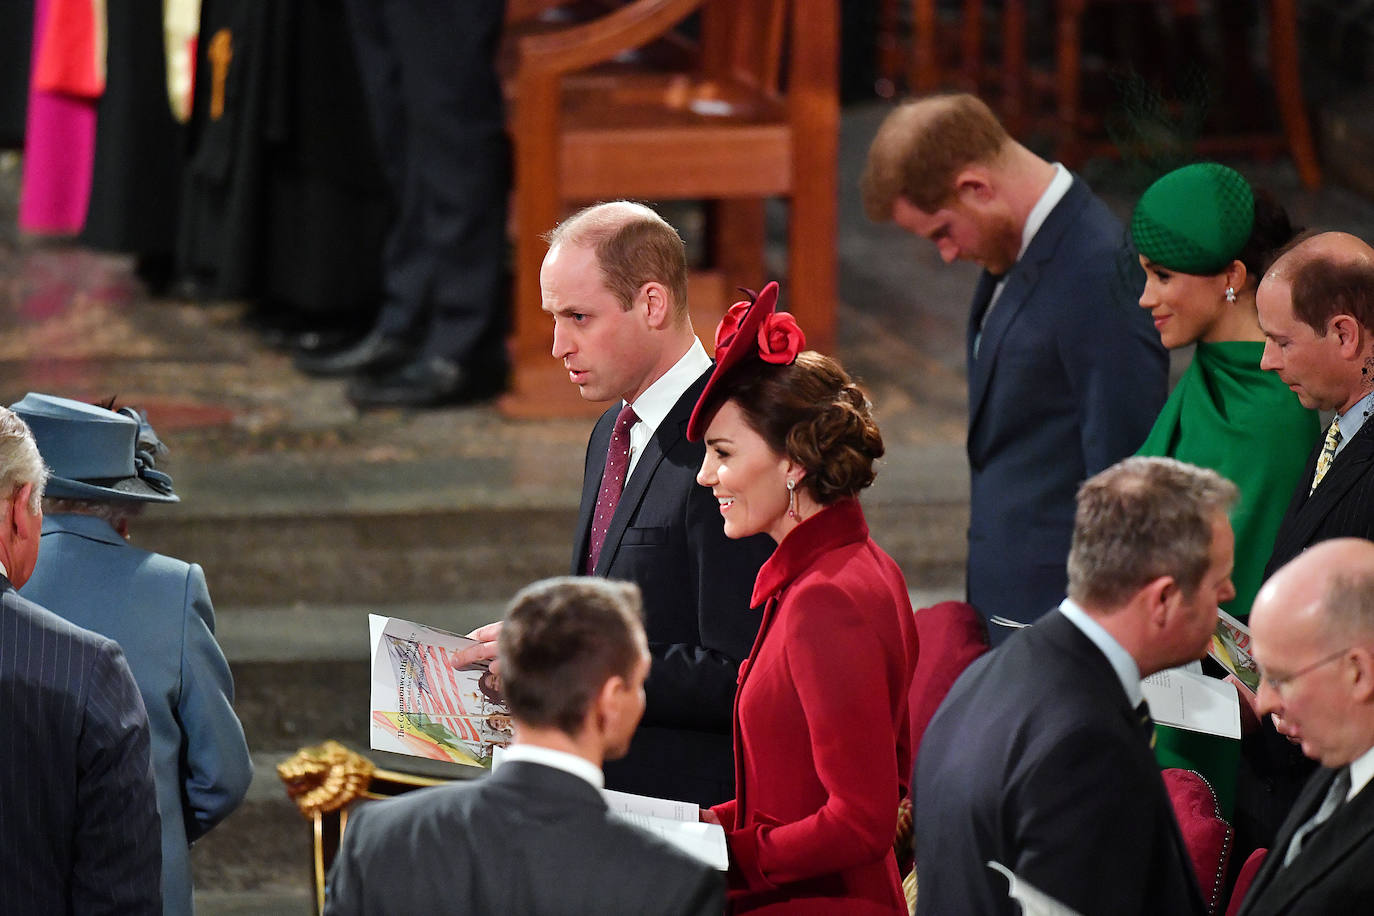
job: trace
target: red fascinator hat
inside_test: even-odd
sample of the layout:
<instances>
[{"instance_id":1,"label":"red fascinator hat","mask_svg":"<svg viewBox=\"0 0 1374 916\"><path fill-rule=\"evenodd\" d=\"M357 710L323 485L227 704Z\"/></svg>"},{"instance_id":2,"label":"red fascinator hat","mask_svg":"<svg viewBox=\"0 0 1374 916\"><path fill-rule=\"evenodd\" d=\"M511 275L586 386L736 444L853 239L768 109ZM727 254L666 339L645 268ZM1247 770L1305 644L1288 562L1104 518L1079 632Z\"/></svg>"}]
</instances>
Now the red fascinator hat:
<instances>
[{"instance_id":1,"label":"red fascinator hat","mask_svg":"<svg viewBox=\"0 0 1374 916\"><path fill-rule=\"evenodd\" d=\"M737 302L731 306L717 327L715 338L715 365L714 370L695 406L688 425L687 436L690 441L700 441L710 421L730 393L731 377L740 366L753 362L781 365L791 364L805 347L805 335L789 312L775 312L779 290L777 282L771 282L755 297L751 292L749 300Z\"/></svg>"}]
</instances>

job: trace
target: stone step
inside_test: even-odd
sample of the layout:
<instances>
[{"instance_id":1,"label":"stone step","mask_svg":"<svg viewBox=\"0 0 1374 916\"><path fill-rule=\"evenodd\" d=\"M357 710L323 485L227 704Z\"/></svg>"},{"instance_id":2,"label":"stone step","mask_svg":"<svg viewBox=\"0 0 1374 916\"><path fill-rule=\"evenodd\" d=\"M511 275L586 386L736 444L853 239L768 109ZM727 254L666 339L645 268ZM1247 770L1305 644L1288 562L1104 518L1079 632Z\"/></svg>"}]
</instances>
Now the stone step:
<instances>
[{"instance_id":1,"label":"stone step","mask_svg":"<svg viewBox=\"0 0 1374 916\"><path fill-rule=\"evenodd\" d=\"M184 503L147 512L132 524L137 545L202 564L216 607L367 604L452 601L504 601L520 587L535 579L567 572L580 482L566 469L529 481L507 468L502 475L483 474L490 461L407 462L385 468L354 464L323 470L284 461L276 465L255 456L201 464L176 480ZM965 561L967 475L962 449L945 443L890 450L875 486L863 495L874 537L898 561L915 587L933 579L938 585ZM545 464L581 463L567 455Z\"/></svg>"}]
</instances>

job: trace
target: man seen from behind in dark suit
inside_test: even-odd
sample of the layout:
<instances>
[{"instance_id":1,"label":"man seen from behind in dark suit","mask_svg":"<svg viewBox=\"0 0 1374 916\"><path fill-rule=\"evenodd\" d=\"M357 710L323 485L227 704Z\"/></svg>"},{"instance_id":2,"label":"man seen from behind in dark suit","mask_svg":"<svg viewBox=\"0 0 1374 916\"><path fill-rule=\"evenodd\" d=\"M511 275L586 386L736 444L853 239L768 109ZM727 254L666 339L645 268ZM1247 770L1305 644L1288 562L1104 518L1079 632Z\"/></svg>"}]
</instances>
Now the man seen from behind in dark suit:
<instances>
[{"instance_id":1,"label":"man seen from behind in dark suit","mask_svg":"<svg viewBox=\"0 0 1374 916\"><path fill-rule=\"evenodd\" d=\"M934 242L944 263L967 260L984 268L972 301L966 355L969 392L968 456L972 485L967 572L968 601L984 614L1030 623L1065 596L1064 561L1069 549L1075 488L1086 478L1136 451L1146 438L1167 395L1168 358L1148 315L1135 305L1144 280L1133 255L1124 255L1125 233L1121 223L1081 180L1060 164L1044 160L1009 136L983 101L967 93L926 97L899 106L888 115L871 145L862 182L863 203L868 216ZM990 627L994 646L1007 636L1009 627Z\"/></svg>"},{"instance_id":2,"label":"man seen from behind in dark suit","mask_svg":"<svg viewBox=\"0 0 1374 916\"><path fill-rule=\"evenodd\" d=\"M0 728L9 748L0 758L0 913L48 914L153 914L162 913L160 827L150 754L149 728L144 705L120 647L112 640L73 625L17 594L37 564L43 516L40 504L48 475L27 425L9 409L0 406L0 699Z\"/></svg>"},{"instance_id":3,"label":"man seen from behind in dark suit","mask_svg":"<svg viewBox=\"0 0 1374 916\"><path fill-rule=\"evenodd\" d=\"M427 789L385 802L361 805L352 813L326 890L325 916L427 912L508 913L526 916L625 914L704 916L724 912L724 875L610 813L601 794L603 761L625 753L645 705L644 684L650 665L636 586L588 578L562 578L535 583L515 595L498 636L503 690L515 724L515 740L492 775L477 781Z\"/></svg>"},{"instance_id":4,"label":"man seen from behind in dark suit","mask_svg":"<svg viewBox=\"0 0 1374 916\"><path fill-rule=\"evenodd\" d=\"M1204 912L1199 886L1152 751L1153 727L1139 684L1142 677L1202 657L1215 627L1218 604L1232 597L1233 536L1228 519L1237 488L1213 472L1166 458L1130 458L1096 475L1080 487L1068 568L1069 596L1053 611L975 663L958 680L925 731L913 781L919 914L976 913L1013 915L1020 909L1008 896L1006 880L986 865L995 860L1029 884L1084 914L1187 914Z\"/></svg>"},{"instance_id":5,"label":"man seen from behind in dark suit","mask_svg":"<svg viewBox=\"0 0 1374 916\"><path fill-rule=\"evenodd\" d=\"M678 233L648 206L618 200L593 206L568 218L553 231L540 276L544 311L553 321L552 355L562 361L584 400L616 402L599 419L588 442L571 572L631 581L641 587L652 667L646 687L648 709L627 756L605 770L610 788L712 806L734 796L732 715L739 664L750 652L762 616L749 608L755 577L775 545L764 535L733 541L725 537L716 498L695 479L705 453L704 444L686 440L687 422L714 365L694 332L688 308L686 249ZM456 661L460 665L494 653L495 624L471 633L486 644Z\"/></svg>"},{"instance_id":6,"label":"man seen from behind in dark suit","mask_svg":"<svg viewBox=\"0 0 1374 916\"><path fill-rule=\"evenodd\" d=\"M1263 674L1257 698L1257 712L1279 716L1305 755L1321 763L1288 815L1249 890L1240 913L1244 916L1349 912L1374 897L1374 791L1368 788L1374 773L1374 542L1342 537L1317 544L1281 568L1262 588L1251 615L1252 650Z\"/></svg>"}]
</instances>

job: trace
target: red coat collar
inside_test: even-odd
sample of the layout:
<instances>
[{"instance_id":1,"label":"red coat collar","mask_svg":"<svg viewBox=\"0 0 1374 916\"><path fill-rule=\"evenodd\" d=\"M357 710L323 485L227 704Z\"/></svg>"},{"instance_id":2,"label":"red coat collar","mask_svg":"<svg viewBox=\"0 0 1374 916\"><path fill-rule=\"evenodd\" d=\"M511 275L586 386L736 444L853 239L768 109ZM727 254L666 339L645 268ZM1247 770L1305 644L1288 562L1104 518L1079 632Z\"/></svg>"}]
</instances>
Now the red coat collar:
<instances>
[{"instance_id":1,"label":"red coat collar","mask_svg":"<svg viewBox=\"0 0 1374 916\"><path fill-rule=\"evenodd\" d=\"M751 599L751 607L758 608L771 596L777 594L814 563L819 556L840 546L866 541L869 536L869 529L857 499L849 498L831 504L802 522L785 537L759 571Z\"/></svg>"}]
</instances>

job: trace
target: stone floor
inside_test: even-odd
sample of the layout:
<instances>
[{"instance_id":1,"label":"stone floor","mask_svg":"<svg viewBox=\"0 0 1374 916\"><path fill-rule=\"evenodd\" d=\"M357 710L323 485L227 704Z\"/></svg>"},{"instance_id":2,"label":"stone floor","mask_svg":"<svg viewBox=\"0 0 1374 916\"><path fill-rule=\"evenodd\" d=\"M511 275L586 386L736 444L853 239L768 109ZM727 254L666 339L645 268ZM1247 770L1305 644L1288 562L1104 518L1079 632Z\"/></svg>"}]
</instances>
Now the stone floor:
<instances>
[{"instance_id":1,"label":"stone floor","mask_svg":"<svg viewBox=\"0 0 1374 916\"><path fill-rule=\"evenodd\" d=\"M357 413L343 397L343 383L304 378L242 323L244 304L150 299L131 275L129 259L16 236L14 223L19 161L0 155L0 403L11 403L30 390L141 405L172 450L169 465L183 503L149 512L133 530L136 542L204 564L217 607L220 637L236 673L239 707L259 769L247 804L195 850L201 914L309 913L308 828L287 803L272 767L298 746L335 736L366 747L366 612L392 613L459 630L491 618L519 584L565 570L588 420L512 421L490 407ZM845 112L841 150L839 358L870 387L889 450L866 501L876 536L903 566L918 603L960 593L968 478L962 453L964 403L963 326L976 269L941 266L932 248L863 218L856 192L864 151L885 108L866 104ZM1338 188L1305 193L1286 164L1244 163L1246 174L1276 193L1306 226L1340 228L1374 239L1374 203ZM1085 173L1123 215L1138 192L1121 166L1093 163ZM779 231L786 217L781 208L771 216Z\"/></svg>"}]
</instances>

